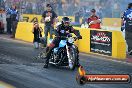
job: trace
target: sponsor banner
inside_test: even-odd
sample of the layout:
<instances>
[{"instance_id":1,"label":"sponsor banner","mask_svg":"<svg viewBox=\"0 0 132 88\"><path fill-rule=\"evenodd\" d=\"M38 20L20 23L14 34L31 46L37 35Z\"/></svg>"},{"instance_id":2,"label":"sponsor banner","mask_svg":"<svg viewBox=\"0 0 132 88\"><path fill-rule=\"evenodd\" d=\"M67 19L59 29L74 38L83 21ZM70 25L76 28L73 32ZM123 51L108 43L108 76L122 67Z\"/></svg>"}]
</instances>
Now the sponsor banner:
<instances>
[{"instance_id":1,"label":"sponsor banner","mask_svg":"<svg viewBox=\"0 0 132 88\"><path fill-rule=\"evenodd\" d=\"M39 23L43 23L43 20L42 15L38 15L28 14L23 14L22 16L23 18L23 22L31 22L38 21ZM75 20L73 16L67 16L70 18L71 22L74 22ZM58 21L61 21L63 17L64 16L58 16Z\"/></svg>"},{"instance_id":2,"label":"sponsor banner","mask_svg":"<svg viewBox=\"0 0 132 88\"><path fill-rule=\"evenodd\" d=\"M112 33L107 31L100 31L94 30L90 30L90 52L92 52L102 54L111 56L112 54Z\"/></svg>"}]
</instances>

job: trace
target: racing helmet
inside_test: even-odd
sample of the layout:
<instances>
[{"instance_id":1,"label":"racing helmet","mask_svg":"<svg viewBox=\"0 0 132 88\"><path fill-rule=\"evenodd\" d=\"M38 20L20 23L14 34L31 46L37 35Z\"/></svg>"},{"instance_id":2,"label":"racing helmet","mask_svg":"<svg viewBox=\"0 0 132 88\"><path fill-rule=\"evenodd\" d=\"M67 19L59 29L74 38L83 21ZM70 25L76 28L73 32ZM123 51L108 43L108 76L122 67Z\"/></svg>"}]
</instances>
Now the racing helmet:
<instances>
[{"instance_id":1,"label":"racing helmet","mask_svg":"<svg viewBox=\"0 0 132 88\"><path fill-rule=\"evenodd\" d=\"M69 26L70 24L70 19L67 17L63 17L62 20L62 24L65 26Z\"/></svg>"}]
</instances>

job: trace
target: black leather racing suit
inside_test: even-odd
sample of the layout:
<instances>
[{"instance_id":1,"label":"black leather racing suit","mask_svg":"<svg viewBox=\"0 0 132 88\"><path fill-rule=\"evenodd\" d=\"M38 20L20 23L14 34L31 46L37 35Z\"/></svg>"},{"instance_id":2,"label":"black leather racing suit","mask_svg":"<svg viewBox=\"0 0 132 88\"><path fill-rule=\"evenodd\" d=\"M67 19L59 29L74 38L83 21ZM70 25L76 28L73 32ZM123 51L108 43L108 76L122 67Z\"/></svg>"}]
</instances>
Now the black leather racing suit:
<instances>
[{"instance_id":1,"label":"black leather racing suit","mask_svg":"<svg viewBox=\"0 0 132 88\"><path fill-rule=\"evenodd\" d=\"M54 47L57 47L62 39L62 36L66 36L65 37L69 35L69 33L74 33L77 37L81 39L82 37L79 32L79 31L74 29L72 26L68 26L66 27L62 24L61 24L57 27L56 31L55 35L56 33L56 37L53 39L52 43L48 44L50 45L46 47L46 59L45 64L48 64L49 63L49 59L51 58L49 58L52 50ZM78 48L77 51L79 54ZM79 60L78 63L79 65Z\"/></svg>"}]
</instances>

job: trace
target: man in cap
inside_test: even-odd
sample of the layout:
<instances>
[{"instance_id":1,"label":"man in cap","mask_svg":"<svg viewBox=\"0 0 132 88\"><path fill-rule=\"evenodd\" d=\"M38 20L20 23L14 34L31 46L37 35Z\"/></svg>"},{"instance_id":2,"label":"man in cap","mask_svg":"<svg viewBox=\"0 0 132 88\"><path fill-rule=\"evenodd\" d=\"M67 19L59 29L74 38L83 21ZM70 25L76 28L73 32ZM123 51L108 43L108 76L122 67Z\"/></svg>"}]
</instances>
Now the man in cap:
<instances>
[{"instance_id":1,"label":"man in cap","mask_svg":"<svg viewBox=\"0 0 132 88\"><path fill-rule=\"evenodd\" d=\"M54 25L56 17L57 19L57 14L53 11L51 5L49 4L47 4L46 7L47 10L43 12L42 16L44 20L45 25L44 29L45 27L44 34L45 42L44 46L46 47L47 45L47 41L48 31L50 34L50 39L52 39L52 35L54 30Z\"/></svg>"},{"instance_id":2,"label":"man in cap","mask_svg":"<svg viewBox=\"0 0 132 88\"><path fill-rule=\"evenodd\" d=\"M92 9L91 12L92 15L88 18L88 22L89 28L93 28L100 29L101 27L100 26L101 20L96 14L96 10L94 9Z\"/></svg>"}]
</instances>

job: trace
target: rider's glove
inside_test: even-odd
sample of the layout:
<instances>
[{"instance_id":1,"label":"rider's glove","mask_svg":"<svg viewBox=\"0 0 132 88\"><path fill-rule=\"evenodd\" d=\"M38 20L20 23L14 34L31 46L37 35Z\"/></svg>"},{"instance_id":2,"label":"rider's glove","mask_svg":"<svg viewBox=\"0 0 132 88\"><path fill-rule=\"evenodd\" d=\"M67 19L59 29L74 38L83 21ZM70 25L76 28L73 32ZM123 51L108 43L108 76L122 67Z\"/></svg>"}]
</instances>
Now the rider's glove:
<instances>
[{"instance_id":1,"label":"rider's glove","mask_svg":"<svg viewBox=\"0 0 132 88\"><path fill-rule=\"evenodd\" d=\"M68 37L72 37L72 34L69 33L67 36Z\"/></svg>"},{"instance_id":2,"label":"rider's glove","mask_svg":"<svg viewBox=\"0 0 132 88\"><path fill-rule=\"evenodd\" d=\"M78 35L78 39L82 39L82 38L81 34L79 37Z\"/></svg>"},{"instance_id":3,"label":"rider's glove","mask_svg":"<svg viewBox=\"0 0 132 88\"><path fill-rule=\"evenodd\" d=\"M121 31L123 32L125 28L126 27L121 27Z\"/></svg>"}]
</instances>

